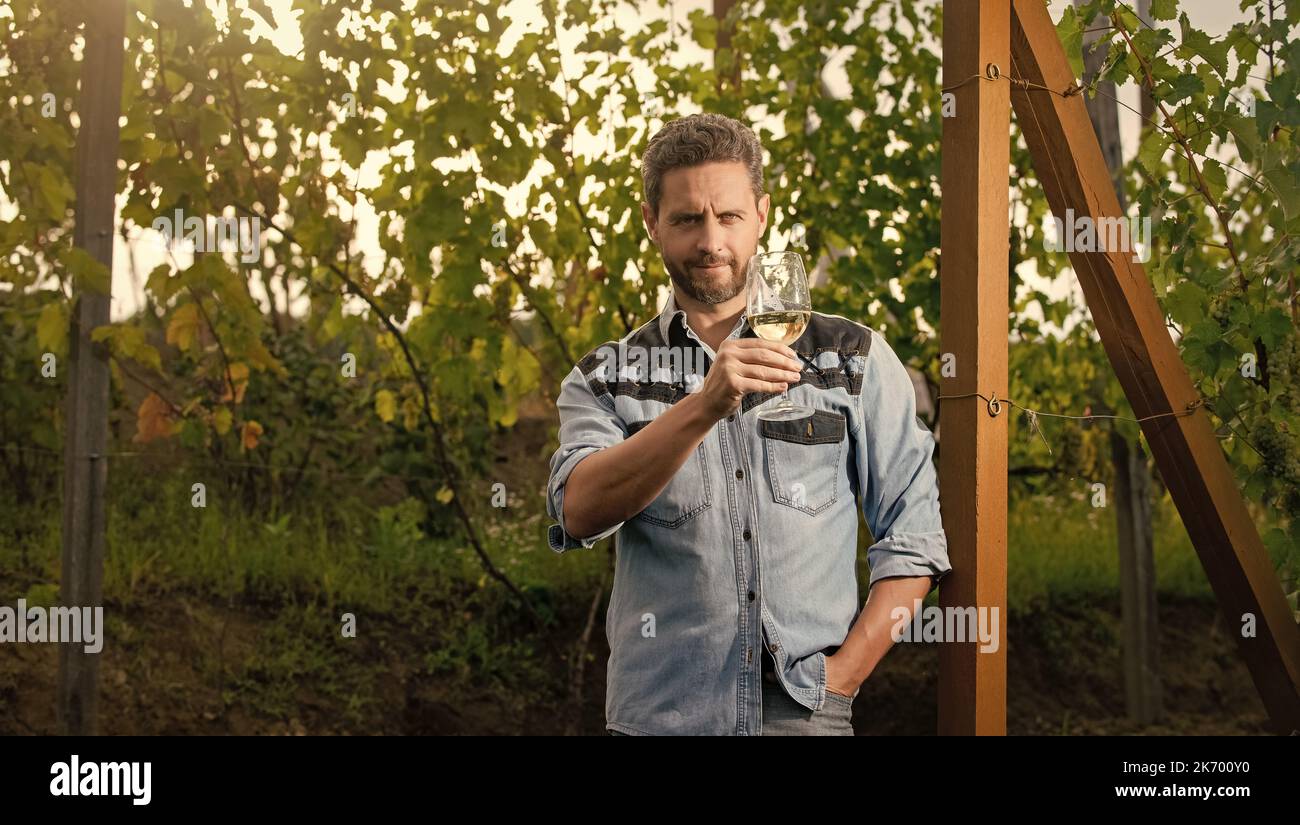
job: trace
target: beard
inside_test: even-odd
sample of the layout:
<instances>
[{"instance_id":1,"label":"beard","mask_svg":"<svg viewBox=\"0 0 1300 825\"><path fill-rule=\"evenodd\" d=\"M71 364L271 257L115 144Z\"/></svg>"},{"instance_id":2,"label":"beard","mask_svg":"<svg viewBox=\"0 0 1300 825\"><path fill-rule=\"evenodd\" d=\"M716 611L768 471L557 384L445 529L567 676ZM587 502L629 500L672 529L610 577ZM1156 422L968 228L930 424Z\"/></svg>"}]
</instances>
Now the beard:
<instances>
[{"instance_id":1,"label":"beard","mask_svg":"<svg viewBox=\"0 0 1300 825\"><path fill-rule=\"evenodd\" d=\"M688 261L684 270L665 256L664 261L673 283L691 298L705 304L721 304L733 298L746 287L746 276L736 261L712 256L707 256ZM725 264L726 268L711 272L702 272L693 267L700 266L709 266L715 264Z\"/></svg>"}]
</instances>

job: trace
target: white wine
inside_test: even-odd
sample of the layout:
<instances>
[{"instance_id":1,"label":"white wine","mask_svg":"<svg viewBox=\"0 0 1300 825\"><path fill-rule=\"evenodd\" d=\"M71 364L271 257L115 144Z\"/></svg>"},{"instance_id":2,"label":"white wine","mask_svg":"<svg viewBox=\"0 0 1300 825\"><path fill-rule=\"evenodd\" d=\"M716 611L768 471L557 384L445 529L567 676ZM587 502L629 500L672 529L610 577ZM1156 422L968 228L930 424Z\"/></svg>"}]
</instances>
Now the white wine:
<instances>
[{"instance_id":1,"label":"white wine","mask_svg":"<svg viewBox=\"0 0 1300 825\"><path fill-rule=\"evenodd\" d=\"M749 316L748 322L758 336L766 340L789 345L798 339L803 333L810 319L811 310L787 311L764 312Z\"/></svg>"}]
</instances>

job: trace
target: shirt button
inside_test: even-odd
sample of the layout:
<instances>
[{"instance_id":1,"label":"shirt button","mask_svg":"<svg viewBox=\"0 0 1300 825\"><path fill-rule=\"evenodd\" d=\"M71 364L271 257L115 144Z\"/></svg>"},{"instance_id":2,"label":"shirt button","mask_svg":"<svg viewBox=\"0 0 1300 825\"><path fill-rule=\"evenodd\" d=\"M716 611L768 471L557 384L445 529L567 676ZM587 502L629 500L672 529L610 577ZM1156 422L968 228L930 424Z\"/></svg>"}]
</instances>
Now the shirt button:
<instances>
[{"instance_id":1,"label":"shirt button","mask_svg":"<svg viewBox=\"0 0 1300 825\"><path fill-rule=\"evenodd\" d=\"M743 531L743 539L748 542L751 538L751 532L747 529Z\"/></svg>"},{"instance_id":2,"label":"shirt button","mask_svg":"<svg viewBox=\"0 0 1300 825\"><path fill-rule=\"evenodd\" d=\"M755 594L751 589L748 593L748 600L751 602L755 601L756 596Z\"/></svg>"},{"instance_id":3,"label":"shirt button","mask_svg":"<svg viewBox=\"0 0 1300 825\"><path fill-rule=\"evenodd\" d=\"M737 479L743 479L744 475L743 470L739 469L737 469L735 475Z\"/></svg>"},{"instance_id":4,"label":"shirt button","mask_svg":"<svg viewBox=\"0 0 1300 825\"><path fill-rule=\"evenodd\" d=\"M732 414L727 416L727 421L730 422L734 421L734 414Z\"/></svg>"}]
</instances>

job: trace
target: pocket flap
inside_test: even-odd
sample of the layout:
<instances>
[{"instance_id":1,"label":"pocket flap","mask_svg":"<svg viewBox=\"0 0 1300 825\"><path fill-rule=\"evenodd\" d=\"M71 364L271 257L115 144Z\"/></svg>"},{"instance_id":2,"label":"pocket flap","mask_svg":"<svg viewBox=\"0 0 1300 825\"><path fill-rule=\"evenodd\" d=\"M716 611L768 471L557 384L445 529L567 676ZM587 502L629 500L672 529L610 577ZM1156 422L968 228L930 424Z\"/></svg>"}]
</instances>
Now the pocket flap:
<instances>
[{"instance_id":1,"label":"pocket flap","mask_svg":"<svg viewBox=\"0 0 1300 825\"><path fill-rule=\"evenodd\" d=\"M761 432L764 437L802 444L816 444L837 443L844 439L846 428L846 420L843 415L825 410L815 410L812 416L794 420L785 421L760 419Z\"/></svg>"}]
</instances>

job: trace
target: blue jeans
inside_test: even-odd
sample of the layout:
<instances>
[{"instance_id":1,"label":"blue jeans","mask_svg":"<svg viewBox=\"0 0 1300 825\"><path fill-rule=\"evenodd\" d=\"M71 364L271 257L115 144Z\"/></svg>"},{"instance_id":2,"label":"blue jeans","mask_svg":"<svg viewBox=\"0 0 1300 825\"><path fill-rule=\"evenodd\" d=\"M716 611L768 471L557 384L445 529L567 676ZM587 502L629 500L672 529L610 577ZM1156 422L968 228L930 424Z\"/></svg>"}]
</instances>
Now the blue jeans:
<instances>
[{"instance_id":1,"label":"blue jeans","mask_svg":"<svg viewBox=\"0 0 1300 825\"><path fill-rule=\"evenodd\" d=\"M812 711L794 701L779 685L763 681L762 686L762 735L856 735L852 726L853 699L827 691L822 711ZM624 736L628 735L609 728L608 735Z\"/></svg>"},{"instance_id":2,"label":"blue jeans","mask_svg":"<svg viewBox=\"0 0 1300 825\"><path fill-rule=\"evenodd\" d=\"M856 735L852 725L853 707L853 698L826 691L825 702L821 711L811 711L790 698L778 684L769 684L765 682L762 686L763 702L762 735L836 735L851 736Z\"/></svg>"}]
</instances>

